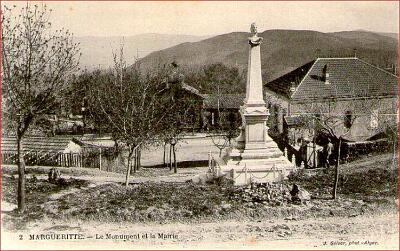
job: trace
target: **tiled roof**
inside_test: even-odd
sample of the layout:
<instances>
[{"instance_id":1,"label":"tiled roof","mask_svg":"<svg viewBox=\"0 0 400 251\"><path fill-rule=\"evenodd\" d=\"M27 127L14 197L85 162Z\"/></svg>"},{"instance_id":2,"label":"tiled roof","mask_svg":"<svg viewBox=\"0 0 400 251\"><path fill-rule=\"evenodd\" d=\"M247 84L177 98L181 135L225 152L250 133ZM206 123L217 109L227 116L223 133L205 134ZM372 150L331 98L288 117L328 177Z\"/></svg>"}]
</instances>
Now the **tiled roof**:
<instances>
[{"instance_id":1,"label":"tiled roof","mask_svg":"<svg viewBox=\"0 0 400 251\"><path fill-rule=\"evenodd\" d=\"M80 146L85 149L101 149L99 148L105 149L109 149L114 147L115 146L115 142L113 140L95 139L90 140L84 139L79 139L73 138L72 141Z\"/></svg>"},{"instance_id":2,"label":"tiled roof","mask_svg":"<svg viewBox=\"0 0 400 251\"><path fill-rule=\"evenodd\" d=\"M297 87L306 74L314 63L316 61L312 61L276 79L271 81L265 85L265 88L274 92L284 97L289 99L291 94L290 90L293 82L293 87Z\"/></svg>"},{"instance_id":3,"label":"tiled roof","mask_svg":"<svg viewBox=\"0 0 400 251\"><path fill-rule=\"evenodd\" d=\"M238 109L243 105L246 95L244 94L221 94L219 98L219 107L222 109ZM204 99L204 107L207 108L213 108L217 109L218 107L218 95L204 94L203 93Z\"/></svg>"},{"instance_id":4,"label":"tiled roof","mask_svg":"<svg viewBox=\"0 0 400 251\"><path fill-rule=\"evenodd\" d=\"M98 148L108 149L114 147L114 141L110 140L94 139L90 140L86 139L79 139L71 137L25 137L23 140L23 148L26 153L31 151L38 152L63 152L68 146L71 141L86 149L100 149ZM1 141L1 152L15 152L17 149L17 143L15 137L3 137Z\"/></svg>"},{"instance_id":5,"label":"tiled roof","mask_svg":"<svg viewBox=\"0 0 400 251\"><path fill-rule=\"evenodd\" d=\"M304 76L302 72L297 71L299 68L265 85L267 88L278 94L285 93L288 97L294 101L319 100L329 98L345 98L364 97L387 96L397 96L398 86L398 78L394 75L388 72L357 58L318 58L318 59L303 66L305 67L312 62L312 65ZM296 90L289 96L287 90L290 90L290 82L288 80L292 75L296 75L304 78L297 86ZM324 72L329 73L329 84L325 84L325 76ZM282 88L286 91L281 91Z\"/></svg>"},{"instance_id":6,"label":"tiled roof","mask_svg":"<svg viewBox=\"0 0 400 251\"><path fill-rule=\"evenodd\" d=\"M72 139L71 137L25 137L22 141L23 145L23 149L27 152L31 151L46 152L61 152L65 150ZM1 140L1 152L15 152L17 149L17 144L16 137L3 137Z\"/></svg>"}]
</instances>

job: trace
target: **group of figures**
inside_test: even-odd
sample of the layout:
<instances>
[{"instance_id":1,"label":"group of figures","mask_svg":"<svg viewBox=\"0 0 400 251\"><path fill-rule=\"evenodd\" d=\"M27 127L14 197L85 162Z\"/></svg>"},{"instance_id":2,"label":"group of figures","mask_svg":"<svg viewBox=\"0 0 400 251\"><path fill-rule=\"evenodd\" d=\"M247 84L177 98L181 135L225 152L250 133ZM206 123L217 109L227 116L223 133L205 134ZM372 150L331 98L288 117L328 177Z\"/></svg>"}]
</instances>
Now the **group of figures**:
<instances>
[{"instance_id":1,"label":"group of figures","mask_svg":"<svg viewBox=\"0 0 400 251\"><path fill-rule=\"evenodd\" d=\"M316 161L311 164L311 166L315 167L317 166L321 167L328 168L332 165L333 161L332 158L334 157L333 153L334 151L334 147L330 139L328 138L325 144L317 150L315 150L315 147L311 147L313 153L309 155L309 141L305 139L299 139L300 143L300 146L298 151L300 159L300 161L304 163L304 167L309 168L310 166L308 161L312 155L313 154L316 156L317 162Z\"/></svg>"}]
</instances>

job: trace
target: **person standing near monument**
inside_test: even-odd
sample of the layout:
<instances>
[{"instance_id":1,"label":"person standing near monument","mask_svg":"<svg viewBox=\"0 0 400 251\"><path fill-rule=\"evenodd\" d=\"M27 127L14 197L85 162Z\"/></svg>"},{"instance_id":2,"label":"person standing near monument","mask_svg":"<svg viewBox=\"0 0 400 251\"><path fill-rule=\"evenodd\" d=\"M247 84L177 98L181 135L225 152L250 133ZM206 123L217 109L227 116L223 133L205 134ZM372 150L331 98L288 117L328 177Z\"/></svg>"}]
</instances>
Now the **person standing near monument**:
<instances>
[{"instance_id":1,"label":"person standing near monument","mask_svg":"<svg viewBox=\"0 0 400 251\"><path fill-rule=\"evenodd\" d=\"M310 141L306 138L302 138L301 143L301 147L300 145L299 152L301 157L301 161L303 161L304 165L305 169L306 168L308 167L307 154L308 142ZM301 166L301 163L300 164Z\"/></svg>"},{"instance_id":2,"label":"person standing near monument","mask_svg":"<svg viewBox=\"0 0 400 251\"><path fill-rule=\"evenodd\" d=\"M324 150L324 167L329 168L330 166L330 160L329 162L330 157L332 154L333 148L333 144L332 144L330 139L328 137L328 143L325 145Z\"/></svg>"}]
</instances>

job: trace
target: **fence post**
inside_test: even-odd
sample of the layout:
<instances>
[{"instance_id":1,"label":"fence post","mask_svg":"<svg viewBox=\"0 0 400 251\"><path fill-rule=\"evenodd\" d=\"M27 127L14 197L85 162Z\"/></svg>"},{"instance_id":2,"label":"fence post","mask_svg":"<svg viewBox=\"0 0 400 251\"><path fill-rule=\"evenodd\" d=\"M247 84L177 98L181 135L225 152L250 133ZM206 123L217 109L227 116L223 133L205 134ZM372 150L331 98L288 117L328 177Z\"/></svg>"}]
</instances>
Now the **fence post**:
<instances>
[{"instance_id":1,"label":"fence post","mask_svg":"<svg viewBox=\"0 0 400 251\"><path fill-rule=\"evenodd\" d=\"M213 171L212 170L211 157L211 149L208 154L208 166L209 170Z\"/></svg>"},{"instance_id":2,"label":"fence post","mask_svg":"<svg viewBox=\"0 0 400 251\"><path fill-rule=\"evenodd\" d=\"M102 168L102 148L100 147L99 162L99 169L101 172Z\"/></svg>"}]
</instances>

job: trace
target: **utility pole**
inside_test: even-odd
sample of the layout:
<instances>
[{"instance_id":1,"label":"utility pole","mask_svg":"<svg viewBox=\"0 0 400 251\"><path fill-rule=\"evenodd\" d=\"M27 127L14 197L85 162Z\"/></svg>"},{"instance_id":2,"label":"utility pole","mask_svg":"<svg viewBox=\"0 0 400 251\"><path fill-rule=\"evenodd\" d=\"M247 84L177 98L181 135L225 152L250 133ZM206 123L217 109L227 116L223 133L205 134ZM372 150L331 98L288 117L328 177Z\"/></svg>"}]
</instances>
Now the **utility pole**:
<instances>
[{"instance_id":1,"label":"utility pole","mask_svg":"<svg viewBox=\"0 0 400 251\"><path fill-rule=\"evenodd\" d=\"M315 123L315 119L316 119L314 116L313 123L313 167L316 168L316 136Z\"/></svg>"},{"instance_id":2,"label":"utility pole","mask_svg":"<svg viewBox=\"0 0 400 251\"><path fill-rule=\"evenodd\" d=\"M220 82L218 82L217 91L217 103L218 119L218 123L220 127L222 126L221 121L220 105L220 100L221 96L220 91Z\"/></svg>"}]
</instances>

